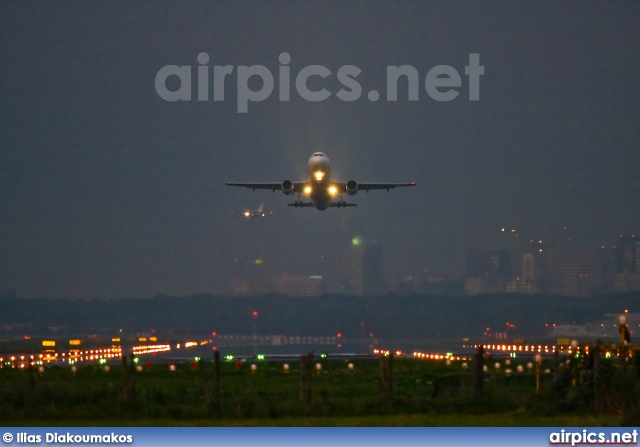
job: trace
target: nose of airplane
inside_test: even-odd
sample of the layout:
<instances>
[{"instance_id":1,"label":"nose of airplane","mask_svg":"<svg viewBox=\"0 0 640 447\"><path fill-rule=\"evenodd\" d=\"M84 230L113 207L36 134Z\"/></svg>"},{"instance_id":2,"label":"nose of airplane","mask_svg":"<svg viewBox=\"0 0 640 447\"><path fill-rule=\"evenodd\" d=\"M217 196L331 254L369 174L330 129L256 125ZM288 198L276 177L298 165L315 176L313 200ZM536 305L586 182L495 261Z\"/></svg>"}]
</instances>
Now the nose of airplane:
<instances>
[{"instance_id":1,"label":"nose of airplane","mask_svg":"<svg viewBox=\"0 0 640 447\"><path fill-rule=\"evenodd\" d=\"M309 168L313 168L317 169L328 170L330 165L329 159L324 153L316 152L310 158L308 162Z\"/></svg>"}]
</instances>

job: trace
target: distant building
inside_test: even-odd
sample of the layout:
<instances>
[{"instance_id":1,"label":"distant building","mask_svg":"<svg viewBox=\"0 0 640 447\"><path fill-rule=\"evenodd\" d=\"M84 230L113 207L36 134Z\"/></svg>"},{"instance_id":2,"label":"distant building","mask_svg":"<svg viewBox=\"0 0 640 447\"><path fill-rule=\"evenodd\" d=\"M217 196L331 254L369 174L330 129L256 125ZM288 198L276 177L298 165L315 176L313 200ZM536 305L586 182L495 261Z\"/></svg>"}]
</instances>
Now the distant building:
<instances>
[{"instance_id":1,"label":"distant building","mask_svg":"<svg viewBox=\"0 0 640 447\"><path fill-rule=\"evenodd\" d=\"M322 296L325 292L325 282L323 277L319 275L293 275L285 273L277 277L248 279L232 279L232 295L237 296L260 295L274 293L296 297L312 297Z\"/></svg>"},{"instance_id":2,"label":"distant building","mask_svg":"<svg viewBox=\"0 0 640 447\"><path fill-rule=\"evenodd\" d=\"M510 278L512 277L513 269L511 259L511 255L509 250L491 250L469 249L467 251L466 264L467 278L471 278L481 276L487 276L491 277L504 276Z\"/></svg>"},{"instance_id":3,"label":"distant building","mask_svg":"<svg viewBox=\"0 0 640 447\"><path fill-rule=\"evenodd\" d=\"M621 236L618 244L615 248L615 269L616 273L614 279L614 289L617 291L640 291L640 269L638 266L638 259L640 259L640 241L636 240L635 235L629 236Z\"/></svg>"},{"instance_id":4,"label":"distant building","mask_svg":"<svg viewBox=\"0 0 640 447\"><path fill-rule=\"evenodd\" d=\"M507 293L531 294L531 295L539 293L539 286L535 280L529 280L521 278L516 278L507 284Z\"/></svg>"},{"instance_id":5,"label":"distant building","mask_svg":"<svg viewBox=\"0 0 640 447\"><path fill-rule=\"evenodd\" d=\"M593 296L598 294L611 292L613 286L612 261L611 253L607 250L603 249L572 249L564 252L561 257L558 269L558 274L555 292L562 295L581 297Z\"/></svg>"},{"instance_id":6,"label":"distant building","mask_svg":"<svg viewBox=\"0 0 640 447\"><path fill-rule=\"evenodd\" d=\"M254 294L251 286L251 281L247 279L242 279L234 278L231 282L231 292L232 296L244 296Z\"/></svg>"},{"instance_id":7,"label":"distant building","mask_svg":"<svg viewBox=\"0 0 640 447\"><path fill-rule=\"evenodd\" d=\"M526 276L522 275L525 280L535 281L540 293L557 293L554 288L557 288L560 261L561 257L561 249L557 246L544 243L540 240L538 241L532 240L527 253L523 257L523 269L527 269ZM533 265L531 265L531 258L533 258Z\"/></svg>"},{"instance_id":8,"label":"distant building","mask_svg":"<svg viewBox=\"0 0 640 447\"><path fill-rule=\"evenodd\" d=\"M344 270L345 276L343 289L345 293L356 295L376 295L386 292L386 287L382 270L381 255L381 249L376 240L354 237L345 255L344 262Z\"/></svg>"},{"instance_id":9,"label":"distant building","mask_svg":"<svg viewBox=\"0 0 640 447\"><path fill-rule=\"evenodd\" d=\"M616 273L633 273L637 271L637 263L638 253L640 249L640 244L636 240L635 235L627 236L621 235L618 244L615 249Z\"/></svg>"},{"instance_id":10,"label":"distant building","mask_svg":"<svg viewBox=\"0 0 640 447\"><path fill-rule=\"evenodd\" d=\"M535 258L532 253L525 253L522 257L522 279L525 281L536 281L536 277Z\"/></svg>"},{"instance_id":11,"label":"distant building","mask_svg":"<svg viewBox=\"0 0 640 447\"><path fill-rule=\"evenodd\" d=\"M325 292L325 282L322 276L318 275L307 276L283 274L275 279L275 291L281 294L298 297L315 297L323 295Z\"/></svg>"},{"instance_id":12,"label":"distant building","mask_svg":"<svg viewBox=\"0 0 640 447\"><path fill-rule=\"evenodd\" d=\"M456 296L463 295L465 291L464 284L460 279L456 279L445 277L427 275L421 276L406 275L399 281L398 290L403 293L416 293L434 295L443 295Z\"/></svg>"},{"instance_id":13,"label":"distant building","mask_svg":"<svg viewBox=\"0 0 640 447\"><path fill-rule=\"evenodd\" d=\"M633 273L625 272L621 272L616 274L614 278L614 289L621 292L628 291L640 291L640 273L637 272Z\"/></svg>"},{"instance_id":14,"label":"distant building","mask_svg":"<svg viewBox=\"0 0 640 447\"><path fill-rule=\"evenodd\" d=\"M531 253L526 253L522 255L522 269L521 267L522 277L517 277L508 283L507 288L507 293L532 294L538 294L540 291L538 280L536 278L536 261L535 256Z\"/></svg>"},{"instance_id":15,"label":"distant building","mask_svg":"<svg viewBox=\"0 0 640 447\"><path fill-rule=\"evenodd\" d=\"M556 337L583 337L588 335L586 325L564 324L560 324L552 326L550 333L549 331L549 336Z\"/></svg>"},{"instance_id":16,"label":"distant building","mask_svg":"<svg viewBox=\"0 0 640 447\"><path fill-rule=\"evenodd\" d=\"M509 250L492 250L468 249L466 259L466 273L465 289L467 294L474 295L489 293L502 293L506 292L508 283L512 280L513 274L513 267L511 259L511 254Z\"/></svg>"}]
</instances>

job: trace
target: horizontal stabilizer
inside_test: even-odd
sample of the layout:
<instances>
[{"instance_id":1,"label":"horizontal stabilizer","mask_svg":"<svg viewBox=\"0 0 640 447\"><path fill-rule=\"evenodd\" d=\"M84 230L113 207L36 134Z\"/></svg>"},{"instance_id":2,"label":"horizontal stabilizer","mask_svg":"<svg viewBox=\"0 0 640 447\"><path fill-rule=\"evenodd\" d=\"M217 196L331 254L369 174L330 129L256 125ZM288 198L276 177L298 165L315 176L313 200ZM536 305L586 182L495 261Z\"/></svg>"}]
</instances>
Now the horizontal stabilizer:
<instances>
[{"instance_id":1,"label":"horizontal stabilizer","mask_svg":"<svg viewBox=\"0 0 640 447\"><path fill-rule=\"evenodd\" d=\"M333 203L329 204L329 207L354 207L358 205L354 203L336 202L338 203Z\"/></svg>"},{"instance_id":2,"label":"horizontal stabilizer","mask_svg":"<svg viewBox=\"0 0 640 447\"><path fill-rule=\"evenodd\" d=\"M301 207L313 207L313 205L314 204L310 203L297 202L295 203L288 204L288 206Z\"/></svg>"}]
</instances>

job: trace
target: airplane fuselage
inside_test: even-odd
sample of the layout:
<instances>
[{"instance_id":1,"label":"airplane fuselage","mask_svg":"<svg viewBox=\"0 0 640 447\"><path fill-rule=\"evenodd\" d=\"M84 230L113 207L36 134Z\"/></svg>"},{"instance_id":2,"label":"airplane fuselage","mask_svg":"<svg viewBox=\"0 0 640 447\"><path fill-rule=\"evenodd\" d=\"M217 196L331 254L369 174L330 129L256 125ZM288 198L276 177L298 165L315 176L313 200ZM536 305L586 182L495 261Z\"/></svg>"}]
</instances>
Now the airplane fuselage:
<instances>
[{"instance_id":1,"label":"airplane fuselage","mask_svg":"<svg viewBox=\"0 0 640 447\"><path fill-rule=\"evenodd\" d=\"M309 158L308 162L309 178L308 182L310 191L304 191L308 195L314 207L322 211L327 209L332 200L330 170L330 160L324 153L316 152Z\"/></svg>"}]
</instances>

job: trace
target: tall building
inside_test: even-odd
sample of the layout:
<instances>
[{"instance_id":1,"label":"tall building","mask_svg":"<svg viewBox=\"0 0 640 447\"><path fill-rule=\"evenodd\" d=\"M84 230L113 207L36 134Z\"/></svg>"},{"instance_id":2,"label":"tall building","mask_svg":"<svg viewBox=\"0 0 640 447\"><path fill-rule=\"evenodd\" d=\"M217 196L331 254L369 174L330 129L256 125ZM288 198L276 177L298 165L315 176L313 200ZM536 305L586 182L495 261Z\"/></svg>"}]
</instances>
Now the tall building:
<instances>
[{"instance_id":1,"label":"tall building","mask_svg":"<svg viewBox=\"0 0 640 447\"><path fill-rule=\"evenodd\" d=\"M536 279L535 256L531 253L525 253L522 257L522 279L526 281L535 281Z\"/></svg>"},{"instance_id":2,"label":"tall building","mask_svg":"<svg viewBox=\"0 0 640 447\"><path fill-rule=\"evenodd\" d=\"M555 292L564 295L579 297L585 297L610 292L612 287L612 259L609 251L602 249L571 249L562 254L558 270L558 277Z\"/></svg>"},{"instance_id":3,"label":"tall building","mask_svg":"<svg viewBox=\"0 0 640 447\"><path fill-rule=\"evenodd\" d=\"M497 276L501 276L512 277L513 270L512 269L511 255L509 250L492 250L470 249L467 252L467 277L488 276L492 277Z\"/></svg>"},{"instance_id":4,"label":"tall building","mask_svg":"<svg viewBox=\"0 0 640 447\"><path fill-rule=\"evenodd\" d=\"M486 293L503 293L507 291L507 284L512 280L513 274L513 267L510 250L492 250L468 249L466 259L466 275L465 288L468 294L474 295Z\"/></svg>"},{"instance_id":5,"label":"tall building","mask_svg":"<svg viewBox=\"0 0 640 447\"><path fill-rule=\"evenodd\" d=\"M543 243L540 239L539 241L531 240L528 255L532 255L534 264L533 267L533 279L536 283L541 293L558 293L553 289L557 288L560 261L562 251L557 245Z\"/></svg>"},{"instance_id":6,"label":"tall building","mask_svg":"<svg viewBox=\"0 0 640 447\"><path fill-rule=\"evenodd\" d=\"M356 295L373 295L380 294L386 291L385 283L382 268L380 247L376 240L354 237L345 255L344 264L344 270L345 276L343 289L345 293Z\"/></svg>"},{"instance_id":7,"label":"tall building","mask_svg":"<svg viewBox=\"0 0 640 447\"><path fill-rule=\"evenodd\" d=\"M522 269L521 267L522 276L515 277L507 286L507 292L510 293L533 294L539 293L539 285L536 277L535 256L531 253L526 253L522 255Z\"/></svg>"},{"instance_id":8,"label":"tall building","mask_svg":"<svg viewBox=\"0 0 640 447\"><path fill-rule=\"evenodd\" d=\"M615 248L616 268L616 273L633 273L637 271L637 262L639 246L634 235L626 236L621 235L618 244Z\"/></svg>"},{"instance_id":9,"label":"tall building","mask_svg":"<svg viewBox=\"0 0 640 447\"><path fill-rule=\"evenodd\" d=\"M640 267L637 265L640 258L640 241L636 240L635 235L629 236L621 236L619 243L615 248L615 270L614 287L616 291L640 291Z\"/></svg>"}]
</instances>

